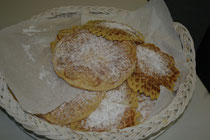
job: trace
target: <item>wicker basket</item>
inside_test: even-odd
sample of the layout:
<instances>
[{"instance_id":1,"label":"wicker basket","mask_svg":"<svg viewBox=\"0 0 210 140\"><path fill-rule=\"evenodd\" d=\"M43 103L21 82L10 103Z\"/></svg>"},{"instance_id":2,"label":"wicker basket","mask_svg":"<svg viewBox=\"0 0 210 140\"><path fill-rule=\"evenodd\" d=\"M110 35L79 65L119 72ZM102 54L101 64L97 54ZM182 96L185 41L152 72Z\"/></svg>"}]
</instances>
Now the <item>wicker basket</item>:
<instances>
[{"instance_id":1,"label":"wicker basket","mask_svg":"<svg viewBox=\"0 0 210 140\"><path fill-rule=\"evenodd\" d=\"M163 110L158 114L149 119L140 125L119 130L114 130L110 132L99 132L101 133L93 132L78 132L71 129L50 124L47 122L39 118L28 113L24 112L18 103L13 97L9 90L5 81L0 72L0 106L5 109L7 113L11 116L27 130L30 130L31 134L35 134L38 136L45 136L46 138L58 140L59 139L136 139L153 138L159 135L166 130L168 126L174 122L183 112L188 104L192 96L195 85L196 76L195 67L195 54L193 41L188 31L184 26L179 23L174 23L174 27L181 40L183 53L190 68L190 72L189 73L184 81L184 83L180 85L176 96L171 103ZM130 11L120 9L103 7L89 7L71 6L62 7L53 9L40 14L36 16L32 17L32 19L47 18L51 18L59 16L71 16L71 15L79 12L86 13L102 14L113 13L125 13Z\"/></svg>"}]
</instances>

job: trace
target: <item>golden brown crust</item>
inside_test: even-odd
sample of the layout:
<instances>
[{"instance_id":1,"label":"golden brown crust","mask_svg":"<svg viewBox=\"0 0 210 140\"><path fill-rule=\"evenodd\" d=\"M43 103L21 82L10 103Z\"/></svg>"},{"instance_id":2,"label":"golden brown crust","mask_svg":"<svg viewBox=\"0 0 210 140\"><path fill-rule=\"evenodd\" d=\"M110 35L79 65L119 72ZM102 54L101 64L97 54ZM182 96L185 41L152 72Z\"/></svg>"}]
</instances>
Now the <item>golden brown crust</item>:
<instances>
[{"instance_id":1,"label":"golden brown crust","mask_svg":"<svg viewBox=\"0 0 210 140\"><path fill-rule=\"evenodd\" d=\"M153 44L148 44L141 44L141 47L148 49L161 56L163 60L167 65L167 67L170 71L170 72L164 75L162 75L155 73L149 74L144 71L140 68L139 68L138 64L133 74L127 80L130 88L131 88L136 92L144 93L146 96L150 96L151 99L156 99L159 97L160 91L160 87L161 85L164 86L170 90L173 91L174 87L176 81L179 76L179 71L175 66L175 62L173 57L163 52L157 47Z\"/></svg>"},{"instance_id":2,"label":"golden brown crust","mask_svg":"<svg viewBox=\"0 0 210 140\"><path fill-rule=\"evenodd\" d=\"M67 103L65 103L48 113L39 115L38 116L53 124L55 124L68 127L75 130L84 131L94 131L98 132L111 130L113 128L120 129L138 124L137 120L141 117L140 112L137 112L136 110L138 106L138 94L132 91L128 86L126 82L119 87L113 90L101 93L102 92L87 92L81 94L71 101ZM107 119L105 123L102 119L101 125L91 126L86 126L88 122L89 117L92 113L96 113L93 115L99 115L98 118L103 118L103 115L107 115L112 112L114 114L118 111L118 117L112 114L114 118ZM110 104L112 110L112 104L116 108L110 112L105 110L110 109ZM107 124L107 121L110 121L111 122ZM117 121L112 121L114 119ZM119 114L120 110L121 114ZM94 124L94 118L93 121Z\"/></svg>"},{"instance_id":3,"label":"golden brown crust","mask_svg":"<svg viewBox=\"0 0 210 140\"><path fill-rule=\"evenodd\" d=\"M39 114L39 118L40 117L53 124L57 124L62 125L68 124L73 122L78 121L85 118L91 114L97 107L100 103L103 98L105 98L105 93L99 92L87 92L81 94L71 101L67 103L64 103L48 113L44 114Z\"/></svg>"},{"instance_id":4,"label":"golden brown crust","mask_svg":"<svg viewBox=\"0 0 210 140\"><path fill-rule=\"evenodd\" d=\"M138 93L134 92L128 87L127 83L123 83L121 86L113 90L107 92L106 94L106 98L103 99L101 103L98 107L91 115L84 119L79 121L68 124L67 127L68 127L75 130L84 131L90 131L97 132L108 131L112 129L120 129L136 125L139 123L138 120L141 116L140 112L137 112L136 110L138 106ZM118 107L111 111L110 108L114 108L114 106ZM113 115L112 113L117 114L119 115L117 116ZM105 115L108 118L104 118Z\"/></svg>"},{"instance_id":5,"label":"golden brown crust","mask_svg":"<svg viewBox=\"0 0 210 140\"><path fill-rule=\"evenodd\" d=\"M84 89L88 90L97 91L105 91L116 88L126 80L133 72L135 68L136 60L136 47L132 43L128 41L116 42L107 40L108 44L112 43L113 46L107 49L113 49L113 51L110 50L110 57L104 55L104 57L100 58L100 53L97 59L103 60L99 64L100 68L96 69L92 68L82 65L74 65L78 62L74 62L74 60L69 59L67 65L66 63L63 69L58 69L59 65L63 65L64 61L59 58L56 58L56 54L58 49L62 49L58 44L62 45L66 43L75 43L75 42L84 43L88 42L89 44L91 38L85 38L81 40L79 39L85 35L90 33L84 28L88 28L84 26L79 27L77 26L70 29L66 29L62 30L58 33L57 38L54 42L51 42L51 50L53 54L52 63L53 61L54 68L58 76L64 79L68 83L73 86ZM113 69L117 69L119 78L109 74L114 74L108 66L112 65ZM82 56L81 60L87 57L87 58L98 55L97 52L93 52L87 56ZM122 58L127 60L115 59L117 57ZM127 64L121 65L125 60ZM106 48L101 48L105 51L106 51ZM112 61L112 57L116 60ZM117 50L119 53L114 52ZM108 62L107 59L111 59ZM104 52L99 52L102 54ZM116 56L111 56L115 54ZM96 70L96 72L92 70ZM67 49L69 48L64 48Z\"/></svg>"},{"instance_id":6,"label":"golden brown crust","mask_svg":"<svg viewBox=\"0 0 210 140\"><path fill-rule=\"evenodd\" d=\"M85 25L85 26L91 33L96 35L98 36L102 36L107 39L109 40L124 41L129 41L137 43L141 43L140 44L144 42L144 38L142 34L139 32L135 30L129 26L125 24L119 23L114 21L98 20L91 20L93 21L88 21Z\"/></svg>"}]
</instances>

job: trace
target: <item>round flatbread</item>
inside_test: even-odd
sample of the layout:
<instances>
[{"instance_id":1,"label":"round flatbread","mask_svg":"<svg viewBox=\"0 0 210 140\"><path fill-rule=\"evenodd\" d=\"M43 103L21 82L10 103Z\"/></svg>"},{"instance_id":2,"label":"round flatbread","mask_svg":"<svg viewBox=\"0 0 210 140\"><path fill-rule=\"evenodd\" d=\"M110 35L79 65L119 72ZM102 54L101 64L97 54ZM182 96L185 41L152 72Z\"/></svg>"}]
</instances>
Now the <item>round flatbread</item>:
<instances>
[{"instance_id":1,"label":"round flatbread","mask_svg":"<svg viewBox=\"0 0 210 140\"><path fill-rule=\"evenodd\" d=\"M67 30L62 30L58 35L57 40L51 43L51 48L53 55L52 60L54 68L58 76L62 78L68 83L73 86L83 89L95 91L105 91L113 89L117 87L123 83L133 72L135 68L136 62L136 47L131 42L127 41L116 41L108 40L103 37L94 35L87 30L82 27L77 27Z\"/></svg>"}]
</instances>

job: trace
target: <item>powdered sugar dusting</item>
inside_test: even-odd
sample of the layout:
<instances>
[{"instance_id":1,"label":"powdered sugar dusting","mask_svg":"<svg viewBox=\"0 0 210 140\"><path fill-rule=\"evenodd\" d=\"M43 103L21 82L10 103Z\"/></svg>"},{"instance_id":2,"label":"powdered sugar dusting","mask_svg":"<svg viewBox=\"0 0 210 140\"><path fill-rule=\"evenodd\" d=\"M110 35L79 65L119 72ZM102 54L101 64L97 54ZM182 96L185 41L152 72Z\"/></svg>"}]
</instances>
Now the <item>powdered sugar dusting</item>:
<instances>
[{"instance_id":1,"label":"powdered sugar dusting","mask_svg":"<svg viewBox=\"0 0 210 140\"><path fill-rule=\"evenodd\" d=\"M105 80L108 75L108 79L116 80L120 77L121 73L122 72L126 72L126 71L131 64L131 63L126 53L126 47L121 44L107 40L102 37L98 37L89 33L86 31L82 31L78 34L78 38L72 38L70 37L64 38L57 44L54 58L58 61L58 69L64 69L66 65L67 64L71 62L73 66L77 67L82 66L86 67L93 71L95 75L99 77L103 80Z\"/></svg>"},{"instance_id":2,"label":"powdered sugar dusting","mask_svg":"<svg viewBox=\"0 0 210 140\"><path fill-rule=\"evenodd\" d=\"M47 69L43 66L42 65L40 69L39 78L40 80L44 80L47 84L48 85L53 88L54 88L57 83L58 83L58 81L54 75L51 74L53 73L48 70L45 70ZM50 70L52 70L51 68Z\"/></svg>"},{"instance_id":3,"label":"powdered sugar dusting","mask_svg":"<svg viewBox=\"0 0 210 140\"><path fill-rule=\"evenodd\" d=\"M117 89L111 90L106 93L107 99L108 97L111 102L120 103L125 102L126 99L127 87L126 83L124 83L118 88L120 89Z\"/></svg>"},{"instance_id":4,"label":"powdered sugar dusting","mask_svg":"<svg viewBox=\"0 0 210 140\"><path fill-rule=\"evenodd\" d=\"M35 62L37 60L35 60L30 52L30 50L31 46L29 45L21 44L24 49L25 52L31 61Z\"/></svg>"},{"instance_id":5,"label":"powdered sugar dusting","mask_svg":"<svg viewBox=\"0 0 210 140\"><path fill-rule=\"evenodd\" d=\"M137 121L141 122L145 121L149 116L151 113L153 109L156 102L156 100L151 100L150 97L146 97L145 95L141 95L137 98L139 98L138 107L136 111L141 113L141 118Z\"/></svg>"},{"instance_id":6,"label":"powdered sugar dusting","mask_svg":"<svg viewBox=\"0 0 210 140\"><path fill-rule=\"evenodd\" d=\"M41 66L40 74L39 75L39 79L44 80L42 79L47 78L45 77L51 73L47 71L46 71L44 67L45 66Z\"/></svg>"},{"instance_id":7,"label":"powdered sugar dusting","mask_svg":"<svg viewBox=\"0 0 210 140\"><path fill-rule=\"evenodd\" d=\"M103 94L101 93L96 92L92 91L88 91L84 90L81 89L79 96L78 96L71 101L73 101L78 103L79 104L84 104L88 105L89 102L91 101L91 102L95 99L100 99L96 97L100 95L98 94Z\"/></svg>"},{"instance_id":8,"label":"powdered sugar dusting","mask_svg":"<svg viewBox=\"0 0 210 140\"><path fill-rule=\"evenodd\" d=\"M103 22L98 25L100 25L113 29L113 28L118 29L124 30L128 32L134 34L132 33L136 33L135 32L133 29L126 25L115 22Z\"/></svg>"},{"instance_id":9,"label":"powdered sugar dusting","mask_svg":"<svg viewBox=\"0 0 210 140\"><path fill-rule=\"evenodd\" d=\"M120 102L116 100L124 100L125 93L117 90L114 90L107 93L107 97L103 99L101 103L97 109L86 119L86 122L83 121L84 124L85 122L85 128L87 128L92 129L90 128L99 129L112 129L116 128L119 124L121 120L128 105L120 104L115 102Z\"/></svg>"},{"instance_id":10,"label":"powdered sugar dusting","mask_svg":"<svg viewBox=\"0 0 210 140\"><path fill-rule=\"evenodd\" d=\"M160 54L155 52L155 51L148 49L144 47L138 46L137 48L137 52L138 64L139 68L144 72L150 75L152 75L154 73L160 75L164 75L168 74L171 70L167 67L168 65L166 61L164 59Z\"/></svg>"},{"instance_id":11,"label":"powdered sugar dusting","mask_svg":"<svg viewBox=\"0 0 210 140\"><path fill-rule=\"evenodd\" d=\"M100 128L98 129L109 128L113 129L116 128L119 124L121 119L125 111L126 107L125 105L113 103L114 102L102 102L100 106L88 117L85 126L87 128Z\"/></svg>"},{"instance_id":12,"label":"powdered sugar dusting","mask_svg":"<svg viewBox=\"0 0 210 140\"><path fill-rule=\"evenodd\" d=\"M80 94L74 98L74 99L67 103L66 102L61 105L53 112L50 112L56 117L62 119L68 118L69 119L73 118L79 114L83 114L82 113L87 111L89 105L90 107L95 102L101 98L101 93L86 91L80 90L82 91L79 91Z\"/></svg>"},{"instance_id":13,"label":"powdered sugar dusting","mask_svg":"<svg viewBox=\"0 0 210 140\"><path fill-rule=\"evenodd\" d=\"M34 33L43 32L47 30L45 29L40 30L36 29L36 26L29 26L29 28L25 29L22 30L23 34L25 34L29 36L32 36Z\"/></svg>"}]
</instances>

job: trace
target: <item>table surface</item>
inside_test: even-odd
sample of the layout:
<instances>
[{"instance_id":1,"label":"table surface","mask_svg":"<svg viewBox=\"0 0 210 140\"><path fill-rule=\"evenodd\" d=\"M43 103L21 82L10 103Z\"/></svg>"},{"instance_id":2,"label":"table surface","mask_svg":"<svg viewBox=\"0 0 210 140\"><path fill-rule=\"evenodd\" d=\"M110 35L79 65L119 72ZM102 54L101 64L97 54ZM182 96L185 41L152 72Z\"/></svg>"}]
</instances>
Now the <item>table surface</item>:
<instances>
[{"instance_id":1,"label":"table surface","mask_svg":"<svg viewBox=\"0 0 210 140\"><path fill-rule=\"evenodd\" d=\"M183 115L178 119L174 125L170 126L168 130L157 138L157 140L169 140L167 139L174 140L196 140L200 139L202 140L206 140L210 138L210 95L198 77L195 86L194 94L191 101L188 106ZM101 0L44 0L46 1L40 0L21 0L17 1L7 0L1 0L0 9L0 18L1 16L0 29L5 27L19 22L39 13L47 10L52 8L67 5L79 5L86 6L84 5L108 6L125 9L134 10L142 6L146 3L146 0L105 0L107 1ZM0 139L5 140L14 140L18 139L25 140L32 140L33 138L20 129L19 125L2 110L0 110Z\"/></svg>"}]
</instances>

